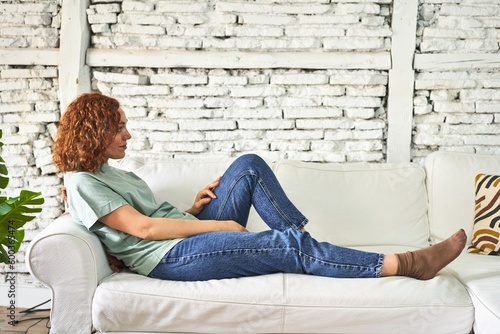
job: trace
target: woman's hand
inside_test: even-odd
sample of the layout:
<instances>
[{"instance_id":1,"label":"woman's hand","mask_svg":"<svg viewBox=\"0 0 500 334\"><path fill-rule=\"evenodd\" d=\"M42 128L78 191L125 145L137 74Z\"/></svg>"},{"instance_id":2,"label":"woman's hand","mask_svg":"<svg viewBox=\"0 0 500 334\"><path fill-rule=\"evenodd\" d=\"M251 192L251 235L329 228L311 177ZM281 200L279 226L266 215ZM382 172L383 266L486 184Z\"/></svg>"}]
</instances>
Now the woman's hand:
<instances>
[{"instance_id":1,"label":"woman's hand","mask_svg":"<svg viewBox=\"0 0 500 334\"><path fill-rule=\"evenodd\" d=\"M205 205L207 205L211 200L217 198L213 191L219 184L220 180L220 177L206 186L200 191L196 195L193 206L184 212L186 212L196 216L201 212Z\"/></svg>"}]
</instances>

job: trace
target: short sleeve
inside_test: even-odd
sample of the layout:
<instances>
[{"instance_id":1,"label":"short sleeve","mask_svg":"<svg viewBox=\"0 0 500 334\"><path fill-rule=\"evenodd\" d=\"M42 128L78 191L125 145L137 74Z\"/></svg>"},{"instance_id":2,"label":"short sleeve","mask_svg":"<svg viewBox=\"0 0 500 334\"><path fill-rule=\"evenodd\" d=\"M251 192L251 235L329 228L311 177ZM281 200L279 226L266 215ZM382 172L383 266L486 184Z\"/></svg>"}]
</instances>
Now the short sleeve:
<instances>
[{"instance_id":1,"label":"short sleeve","mask_svg":"<svg viewBox=\"0 0 500 334\"><path fill-rule=\"evenodd\" d=\"M102 217L112 212L122 206L128 204L126 200L107 185L88 174L84 173L76 173L69 176L66 183L68 198L69 211L72 217L82 223L90 230L97 221Z\"/></svg>"}]
</instances>

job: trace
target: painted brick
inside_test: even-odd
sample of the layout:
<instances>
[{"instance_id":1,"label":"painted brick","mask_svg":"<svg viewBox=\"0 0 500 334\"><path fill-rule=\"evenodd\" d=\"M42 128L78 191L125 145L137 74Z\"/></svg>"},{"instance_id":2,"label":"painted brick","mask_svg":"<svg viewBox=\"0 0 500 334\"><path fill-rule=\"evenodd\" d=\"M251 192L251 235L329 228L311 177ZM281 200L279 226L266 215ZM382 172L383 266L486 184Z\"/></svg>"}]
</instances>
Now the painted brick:
<instances>
[{"instance_id":1,"label":"painted brick","mask_svg":"<svg viewBox=\"0 0 500 334\"><path fill-rule=\"evenodd\" d=\"M278 27L268 27L264 28L260 27L236 26L228 26L225 30L225 35L228 36L254 37L280 37L284 35L283 29Z\"/></svg>"},{"instance_id":2,"label":"painted brick","mask_svg":"<svg viewBox=\"0 0 500 334\"><path fill-rule=\"evenodd\" d=\"M339 97L323 97L323 104L326 106L338 107L355 108L363 108L378 107L381 105L381 101L379 98L367 97L354 97L343 96Z\"/></svg>"},{"instance_id":3,"label":"painted brick","mask_svg":"<svg viewBox=\"0 0 500 334\"><path fill-rule=\"evenodd\" d=\"M305 141L294 142L286 141L272 141L270 144L270 149L273 151L308 151L311 149L311 145L309 142Z\"/></svg>"},{"instance_id":4,"label":"painted brick","mask_svg":"<svg viewBox=\"0 0 500 334\"><path fill-rule=\"evenodd\" d=\"M335 85L386 85L388 82L388 78L387 74L382 74L381 72L371 71L338 71L330 76L330 84Z\"/></svg>"},{"instance_id":5,"label":"painted brick","mask_svg":"<svg viewBox=\"0 0 500 334\"><path fill-rule=\"evenodd\" d=\"M344 154L339 153L325 152L290 152L286 155L288 159L313 162L326 162L341 163L346 162L346 158Z\"/></svg>"},{"instance_id":6,"label":"painted brick","mask_svg":"<svg viewBox=\"0 0 500 334\"><path fill-rule=\"evenodd\" d=\"M384 154L380 152L348 152L346 155L346 160L349 162L383 162L385 158Z\"/></svg>"},{"instance_id":7,"label":"painted brick","mask_svg":"<svg viewBox=\"0 0 500 334\"><path fill-rule=\"evenodd\" d=\"M230 132L214 131L209 131L205 133L206 140L213 141L227 140L230 141L243 140L247 140L260 139L264 137L266 132L262 130L235 130Z\"/></svg>"},{"instance_id":8,"label":"painted brick","mask_svg":"<svg viewBox=\"0 0 500 334\"><path fill-rule=\"evenodd\" d=\"M461 136L453 137L433 135L430 135L422 133L419 133L413 136L413 142L418 145L442 146L462 146L465 142Z\"/></svg>"},{"instance_id":9,"label":"painted brick","mask_svg":"<svg viewBox=\"0 0 500 334\"><path fill-rule=\"evenodd\" d=\"M288 94L292 96L302 96L306 97L311 96L341 96L345 95L345 88L342 86L313 85L289 85L287 89Z\"/></svg>"},{"instance_id":10,"label":"painted brick","mask_svg":"<svg viewBox=\"0 0 500 334\"><path fill-rule=\"evenodd\" d=\"M343 113L342 109L334 108L318 107L320 108L284 108L283 113L285 118L298 118L296 119L305 118L335 118L342 117Z\"/></svg>"},{"instance_id":11,"label":"painted brick","mask_svg":"<svg viewBox=\"0 0 500 334\"><path fill-rule=\"evenodd\" d=\"M93 75L97 80L112 83L136 84L148 84L148 77L141 75L126 74L118 73L110 73L95 71L93 71Z\"/></svg>"},{"instance_id":12,"label":"painted brick","mask_svg":"<svg viewBox=\"0 0 500 334\"><path fill-rule=\"evenodd\" d=\"M346 119L299 119L295 122L298 129L352 129L354 126L352 120Z\"/></svg>"},{"instance_id":13,"label":"painted brick","mask_svg":"<svg viewBox=\"0 0 500 334\"><path fill-rule=\"evenodd\" d=\"M494 115L478 114L454 114L446 117L446 123L451 124L485 124L492 123L494 119Z\"/></svg>"},{"instance_id":14,"label":"painted brick","mask_svg":"<svg viewBox=\"0 0 500 334\"><path fill-rule=\"evenodd\" d=\"M439 89L445 87L448 89L455 89L476 88L477 86L476 80L442 80L438 79L434 80L418 80L418 78L415 82L415 89Z\"/></svg>"},{"instance_id":15,"label":"painted brick","mask_svg":"<svg viewBox=\"0 0 500 334\"><path fill-rule=\"evenodd\" d=\"M443 125L441 133L448 135L464 135L483 134L492 135L500 133L500 124L461 124L459 125Z\"/></svg>"},{"instance_id":16,"label":"painted brick","mask_svg":"<svg viewBox=\"0 0 500 334\"><path fill-rule=\"evenodd\" d=\"M179 128L178 127L177 123L173 122L160 122L152 120L131 120L133 119L129 120L128 124L131 129L133 128L137 128L143 130L150 130L171 131L175 131Z\"/></svg>"},{"instance_id":17,"label":"painted brick","mask_svg":"<svg viewBox=\"0 0 500 334\"><path fill-rule=\"evenodd\" d=\"M323 41L324 48L327 50L387 50L386 39L373 37L375 38L366 37L368 38L358 37L339 37L337 38L325 38Z\"/></svg>"},{"instance_id":18,"label":"painted brick","mask_svg":"<svg viewBox=\"0 0 500 334\"><path fill-rule=\"evenodd\" d=\"M453 113L457 112L464 113L474 113L475 111L475 104L470 102L469 103L463 102L457 102L447 101L445 102L437 101L435 102L434 103L434 111L439 112L444 112Z\"/></svg>"},{"instance_id":19,"label":"painted brick","mask_svg":"<svg viewBox=\"0 0 500 334\"><path fill-rule=\"evenodd\" d=\"M196 87L198 86L188 87L176 87L178 86L174 87L173 86L172 95L177 96L197 97L204 96L223 96L228 94L229 89L225 87L213 87L209 86L201 87L203 86Z\"/></svg>"},{"instance_id":20,"label":"painted brick","mask_svg":"<svg viewBox=\"0 0 500 334\"><path fill-rule=\"evenodd\" d=\"M446 4L446 3L441 6L440 13L441 15L448 16L452 15L457 16L464 16L468 17L475 16L482 16L487 17L500 15L500 9L496 6L471 6L463 5L459 6L452 4Z\"/></svg>"},{"instance_id":21,"label":"painted brick","mask_svg":"<svg viewBox=\"0 0 500 334\"><path fill-rule=\"evenodd\" d=\"M155 7L155 11L163 13L175 13L179 12L180 13L204 13L210 10L209 3L190 3L189 6L186 6L186 3L182 2L170 1L165 1L159 0Z\"/></svg>"},{"instance_id":22,"label":"painted brick","mask_svg":"<svg viewBox=\"0 0 500 334\"><path fill-rule=\"evenodd\" d=\"M372 109L368 108L349 108L345 110L345 116L349 118L353 118L370 119L374 117L376 112Z\"/></svg>"},{"instance_id":23,"label":"painted brick","mask_svg":"<svg viewBox=\"0 0 500 334\"><path fill-rule=\"evenodd\" d=\"M323 130L301 130L299 131L270 131L266 133L266 138L272 140L305 140L322 139L324 135Z\"/></svg>"},{"instance_id":24,"label":"painted brick","mask_svg":"<svg viewBox=\"0 0 500 334\"><path fill-rule=\"evenodd\" d=\"M293 129L295 126L295 122L292 120L238 120L237 124L239 129L243 129L243 130L247 129L254 130L262 129L269 130L278 130Z\"/></svg>"},{"instance_id":25,"label":"painted brick","mask_svg":"<svg viewBox=\"0 0 500 334\"><path fill-rule=\"evenodd\" d=\"M361 13L371 14L376 15L380 13L380 6L377 4L344 4L340 3L342 4L337 4L335 7L335 12L342 15L346 14Z\"/></svg>"},{"instance_id":26,"label":"painted brick","mask_svg":"<svg viewBox=\"0 0 500 334\"><path fill-rule=\"evenodd\" d=\"M362 27L358 28L348 28L346 31L345 36L360 37L388 37L392 36L392 30L388 28L378 28L366 29L366 27Z\"/></svg>"},{"instance_id":27,"label":"painted brick","mask_svg":"<svg viewBox=\"0 0 500 334\"><path fill-rule=\"evenodd\" d=\"M204 85L208 83L208 77L205 75L191 75L183 74L166 73L160 74L152 75L150 80L152 84L156 84L187 85Z\"/></svg>"},{"instance_id":28,"label":"painted brick","mask_svg":"<svg viewBox=\"0 0 500 334\"><path fill-rule=\"evenodd\" d=\"M150 26L140 25L113 25L111 29L113 33L136 34L141 35L165 35L165 28L160 26L156 26L148 25ZM115 23L113 22L106 22L100 21L94 23ZM90 22L90 16L89 19ZM116 16L115 19L116 22Z\"/></svg>"},{"instance_id":29,"label":"painted brick","mask_svg":"<svg viewBox=\"0 0 500 334\"><path fill-rule=\"evenodd\" d=\"M382 97L386 96L386 87L384 86L372 86L370 87L347 87L346 90L346 95L349 96L365 96L370 97L368 96L377 97Z\"/></svg>"},{"instance_id":30,"label":"painted brick","mask_svg":"<svg viewBox=\"0 0 500 334\"><path fill-rule=\"evenodd\" d=\"M199 121L179 122L179 129L182 130L189 131L208 130L206 131L213 130L233 130L237 128L235 121L227 120L205 120L203 121Z\"/></svg>"},{"instance_id":31,"label":"painted brick","mask_svg":"<svg viewBox=\"0 0 500 334\"><path fill-rule=\"evenodd\" d=\"M300 25L341 25L350 24L348 25L357 24L360 22L360 13L351 13L353 14L341 15L299 15L298 17Z\"/></svg>"},{"instance_id":32,"label":"painted brick","mask_svg":"<svg viewBox=\"0 0 500 334\"><path fill-rule=\"evenodd\" d=\"M315 4L299 4L293 5L271 4L267 5L267 4L239 3L225 2L221 1L216 4L216 10L223 12L235 12L254 13L275 14L322 14L332 9L329 5Z\"/></svg>"},{"instance_id":33,"label":"painted brick","mask_svg":"<svg viewBox=\"0 0 500 334\"><path fill-rule=\"evenodd\" d=\"M165 142L167 143L155 144L153 146L153 151L166 152L164 151L171 152L192 152L194 153L199 152L203 152L208 150L208 144L199 142Z\"/></svg>"},{"instance_id":34,"label":"painted brick","mask_svg":"<svg viewBox=\"0 0 500 334\"><path fill-rule=\"evenodd\" d=\"M373 151L382 150L383 146L381 142L379 141L346 141L345 144L345 148L347 152L354 151L362 151L369 152Z\"/></svg>"},{"instance_id":35,"label":"painted brick","mask_svg":"<svg viewBox=\"0 0 500 334\"><path fill-rule=\"evenodd\" d=\"M124 0L121 5L123 11L126 12L150 12L154 11L154 3L150 2L136 1L132 1Z\"/></svg>"},{"instance_id":36,"label":"painted brick","mask_svg":"<svg viewBox=\"0 0 500 334\"><path fill-rule=\"evenodd\" d=\"M0 12L19 13L51 13L56 12L58 8L57 4L53 3L30 3L28 4L0 4Z\"/></svg>"},{"instance_id":37,"label":"painted brick","mask_svg":"<svg viewBox=\"0 0 500 334\"><path fill-rule=\"evenodd\" d=\"M316 85L327 84L329 80L328 76L324 74L288 74L286 75L275 75L271 76L270 80L271 84L276 85L288 84L289 85Z\"/></svg>"},{"instance_id":38,"label":"painted brick","mask_svg":"<svg viewBox=\"0 0 500 334\"><path fill-rule=\"evenodd\" d=\"M148 98L147 102L148 106L158 108L178 108L185 109L196 108L200 108L204 106L204 103L202 99L188 98L190 99L184 98L179 98L177 99L165 97L166 98Z\"/></svg>"},{"instance_id":39,"label":"painted brick","mask_svg":"<svg viewBox=\"0 0 500 334\"><path fill-rule=\"evenodd\" d=\"M268 25L272 26L277 25L279 26L294 25L298 22L297 18L289 15L262 15L264 14L256 15L248 14L242 13L244 14L238 15L238 24L263 25Z\"/></svg>"},{"instance_id":40,"label":"painted brick","mask_svg":"<svg viewBox=\"0 0 500 334\"><path fill-rule=\"evenodd\" d=\"M140 86L130 86L115 86L111 88L111 96L126 96L147 95L170 95L170 87L162 85Z\"/></svg>"},{"instance_id":41,"label":"painted brick","mask_svg":"<svg viewBox=\"0 0 500 334\"><path fill-rule=\"evenodd\" d=\"M237 151L256 151L254 150L268 151L270 148L270 144L262 140L252 140L254 141L244 140L246 141L241 141L235 142L234 147Z\"/></svg>"},{"instance_id":42,"label":"painted brick","mask_svg":"<svg viewBox=\"0 0 500 334\"><path fill-rule=\"evenodd\" d=\"M25 112L29 112L33 110L33 105L31 104L0 104L0 113L10 113L17 112L15 113ZM9 122L6 119L5 122Z\"/></svg>"},{"instance_id":43,"label":"painted brick","mask_svg":"<svg viewBox=\"0 0 500 334\"><path fill-rule=\"evenodd\" d=\"M88 22L93 25L96 24L106 24L110 23L112 24L117 22L117 15L113 13L108 13L104 14L89 14L88 17Z\"/></svg>"},{"instance_id":44,"label":"painted brick","mask_svg":"<svg viewBox=\"0 0 500 334\"><path fill-rule=\"evenodd\" d=\"M230 96L241 97L249 97L270 96L280 96L285 95L286 89L282 87L266 86L262 87L256 86L250 86L246 87L234 87L230 89Z\"/></svg>"},{"instance_id":45,"label":"painted brick","mask_svg":"<svg viewBox=\"0 0 500 334\"><path fill-rule=\"evenodd\" d=\"M231 85L243 86L248 84L248 78L243 76L235 77L229 77L213 75L210 75L208 79L210 85L226 85L233 86Z\"/></svg>"},{"instance_id":46,"label":"painted brick","mask_svg":"<svg viewBox=\"0 0 500 334\"><path fill-rule=\"evenodd\" d=\"M286 97L266 97L264 103L271 107L279 107L277 106L286 107L315 107L321 105L321 98L317 97L305 98L307 97L290 97L284 96Z\"/></svg>"},{"instance_id":47,"label":"painted brick","mask_svg":"<svg viewBox=\"0 0 500 334\"><path fill-rule=\"evenodd\" d=\"M200 132L196 132L190 131L188 132L152 132L148 134L149 139L156 142L158 141L175 142L182 141L180 142L197 141L202 141L205 139L205 135Z\"/></svg>"},{"instance_id":48,"label":"painted brick","mask_svg":"<svg viewBox=\"0 0 500 334\"><path fill-rule=\"evenodd\" d=\"M164 115L167 119L194 119L215 118L220 118L222 113L222 111L211 109L167 109L162 111Z\"/></svg>"},{"instance_id":49,"label":"painted brick","mask_svg":"<svg viewBox=\"0 0 500 334\"><path fill-rule=\"evenodd\" d=\"M464 136L464 144L467 145L477 145L492 146L492 145L496 146L500 146L500 137L496 135L472 135L470 136Z\"/></svg>"},{"instance_id":50,"label":"painted brick","mask_svg":"<svg viewBox=\"0 0 500 334\"><path fill-rule=\"evenodd\" d=\"M39 124L30 124L27 123L23 124L19 124L19 134L24 134L35 133L33 134L43 133L45 132L45 128L43 125Z\"/></svg>"},{"instance_id":51,"label":"painted brick","mask_svg":"<svg viewBox=\"0 0 500 334\"><path fill-rule=\"evenodd\" d=\"M124 13L118 15L117 22L122 24L137 25L171 25L176 23L176 19L173 17L160 14L146 13ZM153 5L152 3L148 5Z\"/></svg>"},{"instance_id":52,"label":"painted brick","mask_svg":"<svg viewBox=\"0 0 500 334\"><path fill-rule=\"evenodd\" d=\"M29 81L25 80L0 80L0 91L13 90L23 90L29 88Z\"/></svg>"},{"instance_id":53,"label":"painted brick","mask_svg":"<svg viewBox=\"0 0 500 334\"><path fill-rule=\"evenodd\" d=\"M491 102L480 101L476 102L476 113L495 113L500 111L500 101L496 102Z\"/></svg>"},{"instance_id":54,"label":"painted brick","mask_svg":"<svg viewBox=\"0 0 500 334\"><path fill-rule=\"evenodd\" d=\"M226 118L247 119L280 119L282 115L282 110L279 108L269 108L249 109L235 108L224 111L224 115Z\"/></svg>"},{"instance_id":55,"label":"painted brick","mask_svg":"<svg viewBox=\"0 0 500 334\"><path fill-rule=\"evenodd\" d=\"M285 29L285 35L292 37L308 37L312 36L317 37L337 37L346 36L346 30L342 28L320 27L306 27L302 28L296 27L292 27L294 28L289 28Z\"/></svg>"}]
</instances>

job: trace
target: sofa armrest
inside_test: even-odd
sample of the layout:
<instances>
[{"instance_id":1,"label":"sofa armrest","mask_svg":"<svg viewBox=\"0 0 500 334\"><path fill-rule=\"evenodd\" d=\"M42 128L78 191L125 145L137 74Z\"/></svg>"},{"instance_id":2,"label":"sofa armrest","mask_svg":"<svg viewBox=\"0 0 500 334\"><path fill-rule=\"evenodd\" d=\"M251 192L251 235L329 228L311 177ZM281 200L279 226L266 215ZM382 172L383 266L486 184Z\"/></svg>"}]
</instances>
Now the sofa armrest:
<instances>
[{"instance_id":1,"label":"sofa armrest","mask_svg":"<svg viewBox=\"0 0 500 334\"><path fill-rule=\"evenodd\" d=\"M52 300L51 317L51 333L92 333L92 300L96 287L102 279L112 274L102 245L97 236L87 230L84 226L74 223L70 215L66 213L58 218L32 240L28 247L26 255L26 264L31 274L51 289Z\"/></svg>"}]
</instances>

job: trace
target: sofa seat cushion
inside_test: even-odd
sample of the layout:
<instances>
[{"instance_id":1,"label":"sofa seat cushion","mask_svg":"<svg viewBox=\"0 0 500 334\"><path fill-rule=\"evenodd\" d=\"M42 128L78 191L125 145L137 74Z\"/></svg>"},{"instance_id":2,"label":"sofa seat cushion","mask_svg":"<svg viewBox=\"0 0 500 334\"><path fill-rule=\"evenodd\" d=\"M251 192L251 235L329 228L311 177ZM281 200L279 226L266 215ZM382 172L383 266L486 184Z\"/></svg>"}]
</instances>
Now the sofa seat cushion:
<instances>
[{"instance_id":1,"label":"sofa seat cushion","mask_svg":"<svg viewBox=\"0 0 500 334\"><path fill-rule=\"evenodd\" d=\"M125 272L112 275L101 282L95 293L92 310L94 327L100 332L114 331L225 333L229 332L250 333L399 333L402 327L409 332L421 332L424 325L426 334L439 333L465 333L472 327L473 313L470 299L464 287L453 277L445 273L428 282L399 277L376 279L336 279L293 274L277 274L246 278L192 282L163 281Z\"/></svg>"},{"instance_id":2,"label":"sofa seat cushion","mask_svg":"<svg viewBox=\"0 0 500 334\"><path fill-rule=\"evenodd\" d=\"M489 256L474 254L463 253L453 262L448 266L448 270L454 274L466 287L469 292L475 308L475 318L474 329L475 333L498 333L500 326L500 259L496 256Z\"/></svg>"}]
</instances>

